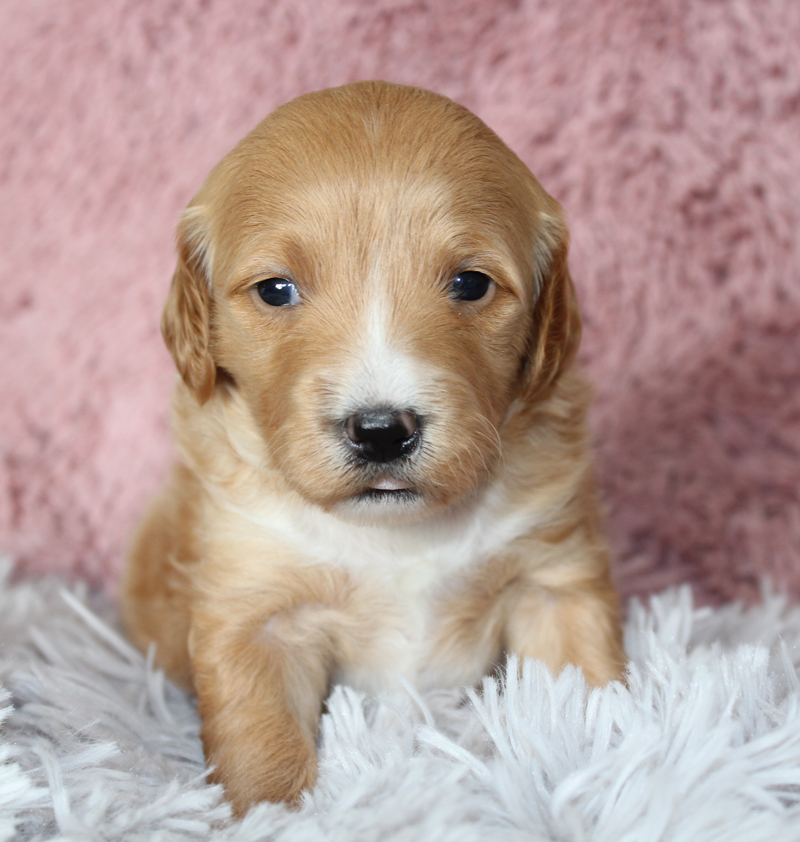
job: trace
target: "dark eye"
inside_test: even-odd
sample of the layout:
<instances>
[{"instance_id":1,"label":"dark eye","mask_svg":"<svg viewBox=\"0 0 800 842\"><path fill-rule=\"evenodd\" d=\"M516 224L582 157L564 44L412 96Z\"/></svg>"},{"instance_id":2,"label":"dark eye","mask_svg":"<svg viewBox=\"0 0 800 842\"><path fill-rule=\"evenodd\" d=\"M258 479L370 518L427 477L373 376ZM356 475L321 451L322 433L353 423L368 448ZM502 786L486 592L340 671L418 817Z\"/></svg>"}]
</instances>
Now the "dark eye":
<instances>
[{"instance_id":1,"label":"dark eye","mask_svg":"<svg viewBox=\"0 0 800 842\"><path fill-rule=\"evenodd\" d=\"M281 307L281 306L294 305L300 303L300 297L294 283L284 278L270 278L257 283L256 288L261 299L270 306Z\"/></svg>"},{"instance_id":2,"label":"dark eye","mask_svg":"<svg viewBox=\"0 0 800 842\"><path fill-rule=\"evenodd\" d=\"M460 273L452 280L449 293L451 299L465 301L475 301L484 297L488 291L492 283L491 278L485 274L481 272L469 270Z\"/></svg>"}]
</instances>

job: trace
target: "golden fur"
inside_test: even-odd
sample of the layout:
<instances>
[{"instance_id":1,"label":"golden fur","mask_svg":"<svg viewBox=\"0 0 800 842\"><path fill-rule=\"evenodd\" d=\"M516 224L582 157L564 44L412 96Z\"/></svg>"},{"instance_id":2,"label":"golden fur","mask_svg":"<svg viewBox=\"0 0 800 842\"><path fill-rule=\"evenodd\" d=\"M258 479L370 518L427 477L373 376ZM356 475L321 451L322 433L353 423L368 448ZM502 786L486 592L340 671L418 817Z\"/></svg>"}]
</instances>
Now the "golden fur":
<instances>
[{"instance_id":1,"label":"golden fur","mask_svg":"<svg viewBox=\"0 0 800 842\"><path fill-rule=\"evenodd\" d=\"M585 421L588 391L571 368L581 327L567 261L568 238L560 209L515 155L476 116L441 96L413 88L368 81L303 96L272 113L215 168L184 214L178 232L178 263L163 318L163 334L180 374L172 419L181 461L137 532L123 586L123 609L131 637L142 648L155 641L159 665L198 696L206 756L238 813L262 799L293 801L315 781L317 720L331 681L344 681L370 691L393 685L402 677L422 688L475 683L509 651L542 659L554 670L575 662L595 685L620 677L624 664L617 605L591 483ZM379 404L417 412L419 444L411 455L378 465L352 457L343 429L348 414ZM301 302L272 307L258 296L256 284L272 277L294 282ZM453 298L451 280L467 271L481 271L493 281L479 301Z\"/></svg>"}]
</instances>

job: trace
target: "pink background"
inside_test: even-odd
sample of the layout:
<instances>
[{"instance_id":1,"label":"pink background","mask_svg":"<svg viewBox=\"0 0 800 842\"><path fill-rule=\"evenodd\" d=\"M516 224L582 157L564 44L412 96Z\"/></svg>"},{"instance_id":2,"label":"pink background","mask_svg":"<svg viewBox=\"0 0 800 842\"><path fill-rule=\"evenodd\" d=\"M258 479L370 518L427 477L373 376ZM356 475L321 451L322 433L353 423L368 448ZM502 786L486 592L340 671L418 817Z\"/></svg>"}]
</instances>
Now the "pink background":
<instances>
[{"instance_id":1,"label":"pink background","mask_svg":"<svg viewBox=\"0 0 800 842\"><path fill-rule=\"evenodd\" d=\"M373 76L433 88L469 106L504 137L566 208L573 235L572 264L585 318L584 364L596 385L597 476L608 511L619 587L629 595L690 579L703 599L753 598L764 574L800 597L800 255L800 4L794 0L563 0L396 2L389 0L244 0L70 0L18 0L0 5L0 185L0 449L0 546L18 558L23 575L57 570L114 589L128 534L145 500L161 479L172 450L165 421L173 369L159 337L158 320L173 266L172 233L178 214L214 163L272 107L309 90Z\"/></svg>"}]
</instances>

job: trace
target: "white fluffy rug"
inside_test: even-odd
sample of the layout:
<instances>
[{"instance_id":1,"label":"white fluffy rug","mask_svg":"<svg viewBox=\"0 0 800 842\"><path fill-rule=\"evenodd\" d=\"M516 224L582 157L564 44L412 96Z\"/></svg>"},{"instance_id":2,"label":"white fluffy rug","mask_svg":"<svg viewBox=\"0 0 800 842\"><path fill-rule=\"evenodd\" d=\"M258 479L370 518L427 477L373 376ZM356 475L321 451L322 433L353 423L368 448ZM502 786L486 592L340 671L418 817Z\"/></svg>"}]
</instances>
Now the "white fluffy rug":
<instances>
[{"instance_id":1,"label":"white fluffy rug","mask_svg":"<svg viewBox=\"0 0 800 842\"><path fill-rule=\"evenodd\" d=\"M534 662L525 662L520 679L486 680L479 692L370 699L341 687L335 689L322 725L320 781L297 813L269 803L256 808L240 824L232 824L219 789L205 784L197 717L192 701L175 689L112 629L110 606L91 602L80 590L63 588L53 581L30 581L0 589L0 682L3 686L0 753L0 839L277 841L284 842L564 840L648 842L652 840L797 842L800 837L800 688L795 667L800 663L800 609L769 593L757 608L694 609L688 588L654 597L649 608L631 604L625 640L632 660L629 684L587 693L580 674L570 668L555 680Z\"/></svg>"}]
</instances>

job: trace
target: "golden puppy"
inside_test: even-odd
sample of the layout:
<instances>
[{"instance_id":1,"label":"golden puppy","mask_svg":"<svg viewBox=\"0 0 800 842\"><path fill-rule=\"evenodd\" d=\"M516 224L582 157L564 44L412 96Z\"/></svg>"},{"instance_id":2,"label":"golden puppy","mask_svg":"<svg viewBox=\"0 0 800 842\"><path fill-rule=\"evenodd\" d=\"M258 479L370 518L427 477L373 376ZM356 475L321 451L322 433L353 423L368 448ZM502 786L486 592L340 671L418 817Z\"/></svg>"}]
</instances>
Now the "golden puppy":
<instances>
[{"instance_id":1,"label":"golden puppy","mask_svg":"<svg viewBox=\"0 0 800 842\"><path fill-rule=\"evenodd\" d=\"M133 640L143 648L155 641L158 661L172 677L197 692L207 759L238 813L261 799L295 801L316 776L315 738L321 707L332 681L376 692L405 678L419 688L473 684L509 652L541 659L554 670L575 662L594 685L619 677L624 663L617 604L591 482L585 422L587 390L570 368L581 330L567 259L568 238L560 209L516 156L476 116L445 98L420 89L368 81L303 96L271 113L215 168L182 216L178 231L178 263L163 318L163 335L182 379L176 387L173 422L180 460L167 487L149 510L134 542L123 590L124 614Z\"/></svg>"}]
</instances>

